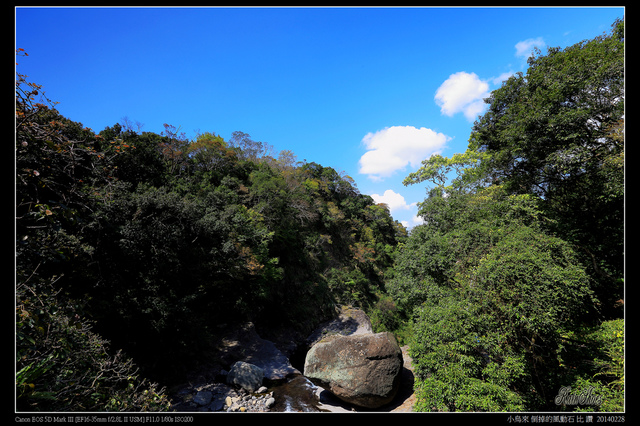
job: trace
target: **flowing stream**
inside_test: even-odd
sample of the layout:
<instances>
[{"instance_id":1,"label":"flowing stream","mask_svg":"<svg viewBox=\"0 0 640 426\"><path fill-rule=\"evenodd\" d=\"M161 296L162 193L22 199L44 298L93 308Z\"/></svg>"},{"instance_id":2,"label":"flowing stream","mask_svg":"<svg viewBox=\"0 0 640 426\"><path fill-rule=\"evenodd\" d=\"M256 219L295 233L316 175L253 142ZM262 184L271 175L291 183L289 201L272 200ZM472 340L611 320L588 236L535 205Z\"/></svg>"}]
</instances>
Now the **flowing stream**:
<instances>
[{"instance_id":1,"label":"flowing stream","mask_svg":"<svg viewBox=\"0 0 640 426\"><path fill-rule=\"evenodd\" d=\"M302 375L297 375L286 382L273 388L274 395L273 396L276 401L275 405L272 407L272 411L281 412L316 412L321 411L319 407L319 401L316 395L317 388L309 379Z\"/></svg>"},{"instance_id":2,"label":"flowing stream","mask_svg":"<svg viewBox=\"0 0 640 426\"><path fill-rule=\"evenodd\" d=\"M285 383L276 385L272 389L274 393L273 396L276 402L271 411L282 412L313 412L326 411L320 409L319 395L322 389L312 383L308 378L303 375L296 375L289 378ZM292 366L300 371L304 371L304 364L307 350L297 349L290 357L290 362Z\"/></svg>"},{"instance_id":3,"label":"flowing stream","mask_svg":"<svg viewBox=\"0 0 640 426\"><path fill-rule=\"evenodd\" d=\"M269 389L273 391L273 396L276 402L270 411L281 412L352 412L352 408L328 392L312 383L308 378L303 375L296 375L291 377L284 383L276 385ZM304 362L306 354L306 350L302 351L296 351L291 357L290 361L293 367L300 371L304 371Z\"/></svg>"}]
</instances>

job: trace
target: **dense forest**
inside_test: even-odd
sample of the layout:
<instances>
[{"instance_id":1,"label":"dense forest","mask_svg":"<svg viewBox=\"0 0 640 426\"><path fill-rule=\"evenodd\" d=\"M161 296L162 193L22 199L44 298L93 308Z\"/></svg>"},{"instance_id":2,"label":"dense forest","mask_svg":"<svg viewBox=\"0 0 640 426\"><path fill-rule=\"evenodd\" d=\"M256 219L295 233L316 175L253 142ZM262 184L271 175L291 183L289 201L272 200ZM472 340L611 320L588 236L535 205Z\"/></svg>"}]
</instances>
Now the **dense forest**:
<instances>
[{"instance_id":1,"label":"dense forest","mask_svg":"<svg viewBox=\"0 0 640 426\"><path fill-rule=\"evenodd\" d=\"M387 207L358 192L352 178L319 164L297 162L294 154L285 150L274 159L267 144L254 141L245 133L235 132L229 141L207 131L191 141L169 124L163 133L137 132L118 124L97 133L63 117L46 103L34 101L42 89L18 75L16 113L16 166L17 342L19 402L27 408L92 409L116 398L118 376L98 375L104 364L113 361L102 347L121 348L150 378L167 380L186 371L214 346L218 325L250 320L263 326L298 328L307 333L321 321L331 317L335 303L370 306L383 288L385 270L392 265L394 249L407 233L402 225L392 220ZM89 400L72 395L70 382L92 389L105 382ZM80 379L86 369L97 369ZM94 351L100 341L100 354Z\"/></svg>"},{"instance_id":2,"label":"dense forest","mask_svg":"<svg viewBox=\"0 0 640 426\"><path fill-rule=\"evenodd\" d=\"M433 185L419 212L427 223L415 229L396 260L394 278L388 282L389 292L413 319L412 355L417 373L418 411L503 411L577 409L623 410L624 356L624 29L622 21L614 23L611 33L563 49L553 48L529 58L527 72L514 75L487 99L488 111L474 123L467 151L448 158L435 155L424 161L420 169L405 179L407 185L428 181ZM603 397L600 406L555 405L561 389L571 387L571 395L594 393Z\"/></svg>"},{"instance_id":3,"label":"dense forest","mask_svg":"<svg viewBox=\"0 0 640 426\"><path fill-rule=\"evenodd\" d=\"M184 374L213 350L222 326L248 320L265 327L307 332L332 315L336 304L362 307L370 316L376 331L391 330L403 344L409 344L416 375L416 411L624 410L624 26L617 20L610 33L563 49L551 48L530 58L528 72L515 74L487 99L488 109L474 124L467 151L449 158L433 155L404 184L431 182L419 212L426 222L408 231L390 216L388 207L359 192L352 178L325 165L298 160L291 150L274 154L272 147L238 130L227 140L212 132L200 133L191 141L176 127L165 123L163 133L143 132L126 119L97 133L61 115L39 85L16 73L15 229L16 273L16 393L18 410L39 411L168 410L168 400L161 387ZM560 388L571 386L573 393L587 390L603 399L590 407L554 403Z\"/></svg>"}]
</instances>

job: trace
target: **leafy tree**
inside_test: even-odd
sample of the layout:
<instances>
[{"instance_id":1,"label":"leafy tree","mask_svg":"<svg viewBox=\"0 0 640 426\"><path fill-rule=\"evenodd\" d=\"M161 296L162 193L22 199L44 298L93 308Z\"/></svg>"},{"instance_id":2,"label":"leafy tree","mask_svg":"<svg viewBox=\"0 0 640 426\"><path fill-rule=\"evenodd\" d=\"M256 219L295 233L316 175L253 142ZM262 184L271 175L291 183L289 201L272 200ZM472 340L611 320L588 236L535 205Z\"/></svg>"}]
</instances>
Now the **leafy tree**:
<instances>
[{"instance_id":1,"label":"leafy tree","mask_svg":"<svg viewBox=\"0 0 640 426\"><path fill-rule=\"evenodd\" d=\"M271 156L273 152L273 147L266 143L252 140L249 134L239 131L234 131L230 140L229 139L229 144L232 148L236 148L241 158L247 160L255 162L264 157Z\"/></svg>"},{"instance_id":2,"label":"leafy tree","mask_svg":"<svg viewBox=\"0 0 640 426\"><path fill-rule=\"evenodd\" d=\"M165 163L160 155L160 148L167 140L161 136L151 132L136 133L131 130L127 130L119 124L103 129L97 137L107 145L118 147L118 143L127 149L123 150L113 159L114 165L113 173L120 181L130 183L133 189L140 183L146 183L156 186L162 186L168 182L168 170Z\"/></svg>"},{"instance_id":3,"label":"leafy tree","mask_svg":"<svg viewBox=\"0 0 640 426\"><path fill-rule=\"evenodd\" d=\"M455 184L459 187L473 185L477 187L501 182L510 193L533 194L542 200L541 207L553 226L552 231L577 244L595 274L601 278L601 296L610 293L615 300L621 296L616 280L622 276L624 149L624 22L616 21L610 34L584 41L565 49L551 48L545 55L540 52L530 59L526 74L519 73L509 79L486 100L490 108L475 124L470 138L468 151L448 159L436 155L423 162L423 167L405 180L405 185L432 179L437 185L444 186L448 173L454 169L458 172Z\"/></svg>"},{"instance_id":4,"label":"leafy tree","mask_svg":"<svg viewBox=\"0 0 640 426\"><path fill-rule=\"evenodd\" d=\"M171 175L180 175L185 168L186 163L187 151L189 143L184 133L185 132L180 133L180 127L176 127L167 123L163 124L165 130L160 134L165 137L159 145L162 155L162 157Z\"/></svg>"},{"instance_id":5,"label":"leafy tree","mask_svg":"<svg viewBox=\"0 0 640 426\"><path fill-rule=\"evenodd\" d=\"M573 377L577 387L595 383L620 407L620 353L598 354L598 340L578 344L587 350L576 350L570 336L585 338L584 327L601 327L602 321L619 316L622 301L623 217L623 166L624 56L623 23L617 20L611 33L561 50L553 48L530 59L527 74L516 74L490 95L488 112L475 123L467 151L448 158L436 155L424 161L421 168L404 179L407 185L430 180L434 185L418 210L426 225L416 227L396 258L396 269L387 289L401 308L413 313L414 340L411 349L417 368L418 410L485 410L560 409L552 402L560 387L568 385L559 379ZM604 359L606 373L575 367L594 363L593 359Z\"/></svg>"},{"instance_id":6,"label":"leafy tree","mask_svg":"<svg viewBox=\"0 0 640 426\"><path fill-rule=\"evenodd\" d=\"M528 73L513 76L487 99L489 110L474 126L469 145L471 151L482 153L493 178L503 182L511 192L536 194L544 200L542 207L546 215L553 220L553 232L576 244L598 278L598 293L603 303L602 314L607 317L614 315L612 305L623 296L618 280L623 274L624 165L624 21L616 21L610 34L597 37L563 49L552 48L544 55L540 53L529 59Z\"/></svg>"},{"instance_id":7,"label":"leafy tree","mask_svg":"<svg viewBox=\"0 0 640 426\"><path fill-rule=\"evenodd\" d=\"M96 206L112 199L120 185L114 176L116 168L114 160L130 148L120 140L106 141L88 129L61 116L41 91L41 87L27 81L25 76L17 74L16 85L16 390L18 409L31 411L98 410L116 410L120 409L154 411L168 409L166 397L139 375L131 360L120 352L112 353L106 340L96 333L86 318L85 304L68 297L73 279L80 280L90 277L91 258L95 248L84 232ZM85 290L92 285L84 281ZM40 93L41 103L35 100Z\"/></svg>"},{"instance_id":8,"label":"leafy tree","mask_svg":"<svg viewBox=\"0 0 640 426\"><path fill-rule=\"evenodd\" d=\"M526 196L507 196L501 187L497 186L471 194L452 194L448 197L431 197L439 202L433 207L427 202L423 208L437 208L444 217L457 217L453 224L436 219L416 229L398 257L395 275L389 286L390 293L405 307L414 307L414 339L411 349L420 383L421 409L486 411L519 410L540 404L547 392L555 387L556 352L561 343L560 332L593 305L589 280L575 253L566 242L546 234L535 223L537 213Z\"/></svg>"},{"instance_id":9,"label":"leafy tree","mask_svg":"<svg viewBox=\"0 0 640 426\"><path fill-rule=\"evenodd\" d=\"M392 264L396 244L407 231L369 197L359 193L352 178L320 164L296 162L294 153L284 150L276 160L268 143L253 141L247 133L235 132L229 141L208 131L189 141L178 127L166 124L162 133L135 131L129 119L96 133L60 115L55 109L36 100L42 89L19 75L16 84L16 264L18 289L30 288L35 297L47 298L48 322L55 323L55 306L74 305L56 325L57 334L39 343L37 350L25 343L40 336L32 301L21 293L18 299L21 343L16 386L26 406L43 403L35 401L39 395L56 399L51 408L72 400L62 399L54 381L72 380L78 387L65 387L63 392L100 395L90 404L83 399L75 406L109 409L128 407L143 409L153 402L136 393L148 385L143 378L133 380L133 358L144 376L165 384L180 379L187 370L214 357L221 329L217 325L252 320L262 329L292 328L303 334L335 313L334 304L339 302L371 307ZM113 381L101 372L107 363L118 367ZM76 359L55 347L58 343L75 351ZM162 406L162 397L154 391L148 394ZM101 377L109 382L100 389L91 389L92 383L102 386ZM84 340L66 326L77 328ZM44 369L50 360L56 368Z\"/></svg>"},{"instance_id":10,"label":"leafy tree","mask_svg":"<svg viewBox=\"0 0 640 426\"><path fill-rule=\"evenodd\" d=\"M469 148L474 151L490 153L491 168L495 177L506 181L512 191L537 193L546 198L560 198L568 196L561 189L578 186L598 171L605 157L620 155L623 145L613 136L612 127L616 126L624 113L624 42L620 35L623 30L623 22L617 21L611 34L582 42L564 49L552 48L546 53L531 57L526 75L520 73L507 80L501 88L492 92L487 101L489 109L474 126ZM592 192L600 192L600 187Z\"/></svg>"},{"instance_id":11,"label":"leafy tree","mask_svg":"<svg viewBox=\"0 0 640 426\"><path fill-rule=\"evenodd\" d=\"M206 132L203 134L199 135L197 139L189 144L187 150L187 154L192 160L196 168L209 172L216 171L222 176L226 175L228 165L236 161L235 157L236 153L232 150L227 148L227 144L221 136Z\"/></svg>"},{"instance_id":12,"label":"leafy tree","mask_svg":"<svg viewBox=\"0 0 640 426\"><path fill-rule=\"evenodd\" d=\"M563 375L566 381L565 386L571 389L571 394L590 393L599 397L600 405L568 405L562 402L559 408L566 410L585 411L601 411L605 412L624 411L624 319L616 319L603 322L595 326L584 326L570 332L566 333L564 345L560 360Z\"/></svg>"},{"instance_id":13,"label":"leafy tree","mask_svg":"<svg viewBox=\"0 0 640 426\"><path fill-rule=\"evenodd\" d=\"M93 331L91 323L82 318L82 307L61 295L51 284L44 284L36 279L33 283L26 281L19 284L16 290L16 406L19 411L168 411L169 403L163 389L141 377L138 368L120 350L111 355L109 342Z\"/></svg>"},{"instance_id":14,"label":"leafy tree","mask_svg":"<svg viewBox=\"0 0 640 426\"><path fill-rule=\"evenodd\" d=\"M524 407L523 398L514 386L524 375L525 366L522 357L508 347L498 345L499 333L491 332L491 327L486 324L487 317L474 305L452 295L441 295L438 301L422 310L419 321L413 329L416 334L415 343L410 347L417 376L416 388L417 400L413 410L420 411L522 411Z\"/></svg>"},{"instance_id":15,"label":"leafy tree","mask_svg":"<svg viewBox=\"0 0 640 426\"><path fill-rule=\"evenodd\" d=\"M269 256L268 246L273 234L266 229L261 214L239 204L229 203L226 192L214 191L198 198L180 195L165 188L147 188L140 186L136 192L122 196L102 209L102 217L92 225L97 243L95 257L100 271L93 289L91 306L99 320L98 328L134 354L146 358L162 352L167 356L166 362L195 349L199 341L206 346L208 325L228 318L237 318L259 309L264 292L262 276L276 267ZM175 348L170 352L162 350L171 341ZM156 361L161 361L163 356L155 355Z\"/></svg>"}]
</instances>

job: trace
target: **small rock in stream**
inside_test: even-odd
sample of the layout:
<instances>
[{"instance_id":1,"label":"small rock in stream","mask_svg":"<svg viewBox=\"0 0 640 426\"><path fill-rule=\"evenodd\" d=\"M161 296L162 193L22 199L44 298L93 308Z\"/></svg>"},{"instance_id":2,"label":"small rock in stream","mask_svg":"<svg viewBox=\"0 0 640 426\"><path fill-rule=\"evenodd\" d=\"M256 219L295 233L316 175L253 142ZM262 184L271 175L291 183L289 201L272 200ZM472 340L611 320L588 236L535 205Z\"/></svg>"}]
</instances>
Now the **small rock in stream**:
<instances>
[{"instance_id":1,"label":"small rock in stream","mask_svg":"<svg viewBox=\"0 0 640 426\"><path fill-rule=\"evenodd\" d=\"M208 391L200 391L193 397L193 402L197 403L199 405L207 405L211 402L212 398L212 392Z\"/></svg>"}]
</instances>

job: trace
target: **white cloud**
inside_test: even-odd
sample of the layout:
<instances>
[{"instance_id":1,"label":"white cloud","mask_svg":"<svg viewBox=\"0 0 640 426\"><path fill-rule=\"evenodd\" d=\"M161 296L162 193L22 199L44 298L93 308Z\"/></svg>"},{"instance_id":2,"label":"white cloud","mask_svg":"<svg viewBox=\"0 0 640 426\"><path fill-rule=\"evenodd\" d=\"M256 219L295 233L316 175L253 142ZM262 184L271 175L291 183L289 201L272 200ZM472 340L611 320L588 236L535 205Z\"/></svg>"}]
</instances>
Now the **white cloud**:
<instances>
[{"instance_id":1,"label":"white cloud","mask_svg":"<svg viewBox=\"0 0 640 426\"><path fill-rule=\"evenodd\" d=\"M388 205L391 213L396 212L399 210L409 210L415 207L418 204L416 203L407 204L406 200L401 194L397 193L390 189L385 191L383 195L375 194L370 194L376 203L384 203Z\"/></svg>"},{"instance_id":2,"label":"white cloud","mask_svg":"<svg viewBox=\"0 0 640 426\"><path fill-rule=\"evenodd\" d=\"M485 106L483 99L489 96L489 86L487 82L483 81L474 73L459 72L449 76L449 78L436 90L435 99L436 103L441 107L441 112L449 117L459 112L463 112L465 116L469 121L473 121L483 110Z\"/></svg>"},{"instance_id":3,"label":"white cloud","mask_svg":"<svg viewBox=\"0 0 640 426\"><path fill-rule=\"evenodd\" d=\"M533 49L537 47L541 50L545 48L546 44L541 36L537 38L532 38L518 42L515 46L516 52L515 56L520 57L527 59L532 55Z\"/></svg>"},{"instance_id":4,"label":"white cloud","mask_svg":"<svg viewBox=\"0 0 640 426\"><path fill-rule=\"evenodd\" d=\"M399 220L408 230L416 226L424 223L423 218L417 215L417 203L407 203L406 199L400 194L388 188L382 195L376 194L370 194L376 203L385 203L389 208L391 213L397 221L399 215L403 220Z\"/></svg>"},{"instance_id":5,"label":"white cloud","mask_svg":"<svg viewBox=\"0 0 640 426\"><path fill-rule=\"evenodd\" d=\"M392 175L395 171L405 168L408 164L417 169L421 161L442 150L445 144L451 138L443 134L424 127L418 128L411 126L392 126L364 136L362 140L368 151L360 159L360 173L369 175L373 180L381 180Z\"/></svg>"},{"instance_id":6,"label":"white cloud","mask_svg":"<svg viewBox=\"0 0 640 426\"><path fill-rule=\"evenodd\" d=\"M411 218L411 221L404 220L400 222L405 226L405 228L410 229L418 225L424 224L424 221L422 217L416 215Z\"/></svg>"},{"instance_id":7,"label":"white cloud","mask_svg":"<svg viewBox=\"0 0 640 426\"><path fill-rule=\"evenodd\" d=\"M516 73L512 71L508 71L508 72L503 73L497 77L496 77L491 80L494 85L498 85L505 81L515 74Z\"/></svg>"}]
</instances>

